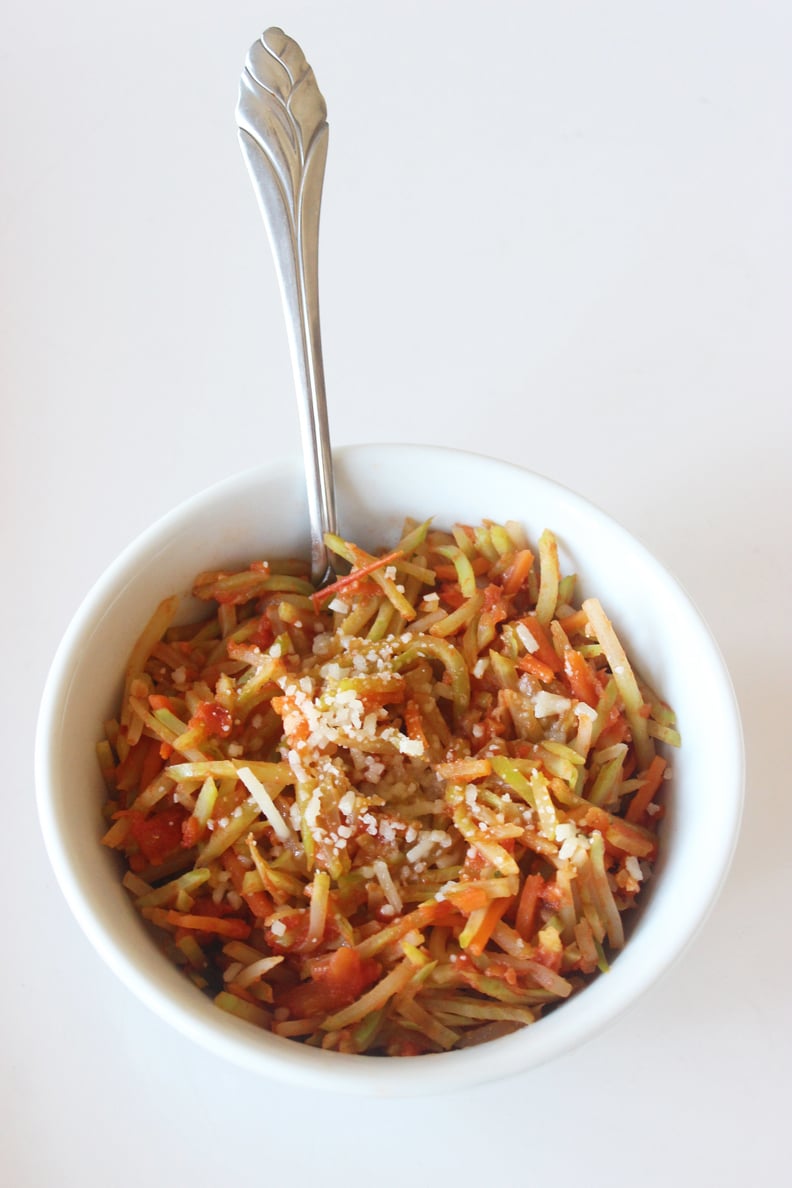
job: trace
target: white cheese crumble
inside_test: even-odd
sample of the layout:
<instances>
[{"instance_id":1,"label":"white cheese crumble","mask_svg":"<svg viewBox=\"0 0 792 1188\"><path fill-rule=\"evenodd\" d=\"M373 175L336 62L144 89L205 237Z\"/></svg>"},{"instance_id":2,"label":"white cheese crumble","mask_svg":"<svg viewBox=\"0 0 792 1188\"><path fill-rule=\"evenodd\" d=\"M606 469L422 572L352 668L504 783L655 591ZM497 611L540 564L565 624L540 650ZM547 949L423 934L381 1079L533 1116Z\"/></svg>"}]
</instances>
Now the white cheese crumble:
<instances>
[{"instance_id":1,"label":"white cheese crumble","mask_svg":"<svg viewBox=\"0 0 792 1188\"><path fill-rule=\"evenodd\" d=\"M643 881L644 875L638 860L635 856L631 855L625 859L625 869L637 883Z\"/></svg>"},{"instance_id":2,"label":"white cheese crumble","mask_svg":"<svg viewBox=\"0 0 792 1188\"><path fill-rule=\"evenodd\" d=\"M355 805L355 794L354 790L350 789L339 799L339 809L342 814L348 818L352 815Z\"/></svg>"},{"instance_id":3,"label":"white cheese crumble","mask_svg":"<svg viewBox=\"0 0 792 1188\"><path fill-rule=\"evenodd\" d=\"M597 715L597 711L586 703L581 701L576 703L574 706L574 712L578 718L587 718L592 721L596 720Z\"/></svg>"},{"instance_id":4,"label":"white cheese crumble","mask_svg":"<svg viewBox=\"0 0 792 1188\"><path fill-rule=\"evenodd\" d=\"M571 708L572 704L571 700L565 697L542 690L536 694L533 700L535 714L537 718L543 718L563 714Z\"/></svg>"},{"instance_id":5,"label":"white cheese crumble","mask_svg":"<svg viewBox=\"0 0 792 1188\"><path fill-rule=\"evenodd\" d=\"M515 632L523 645L527 653L532 654L539 650L539 644L531 631L522 623L516 623L514 628Z\"/></svg>"}]
</instances>

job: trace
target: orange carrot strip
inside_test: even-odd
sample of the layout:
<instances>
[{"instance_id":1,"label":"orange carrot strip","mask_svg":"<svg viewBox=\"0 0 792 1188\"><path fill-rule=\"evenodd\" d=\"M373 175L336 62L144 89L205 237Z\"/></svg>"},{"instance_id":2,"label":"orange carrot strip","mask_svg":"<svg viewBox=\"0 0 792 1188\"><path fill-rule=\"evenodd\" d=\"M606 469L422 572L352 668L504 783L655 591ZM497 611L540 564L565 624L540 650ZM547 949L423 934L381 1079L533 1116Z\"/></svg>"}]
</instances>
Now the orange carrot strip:
<instances>
[{"instance_id":1,"label":"orange carrot strip","mask_svg":"<svg viewBox=\"0 0 792 1188\"><path fill-rule=\"evenodd\" d=\"M555 674L549 666L532 654L526 654L517 661L517 667L539 679L542 683L547 684L551 683L555 678Z\"/></svg>"},{"instance_id":2,"label":"orange carrot strip","mask_svg":"<svg viewBox=\"0 0 792 1188\"><path fill-rule=\"evenodd\" d=\"M394 563L404 556L403 550L396 550L391 553L357 569L311 595L314 609L318 612L323 604L340 592L353 586L363 578L379 569Z\"/></svg>"},{"instance_id":3,"label":"orange carrot strip","mask_svg":"<svg viewBox=\"0 0 792 1188\"><path fill-rule=\"evenodd\" d=\"M141 910L144 916L156 925L195 930L242 940L249 938L251 926L239 919L187 914L171 909L150 908Z\"/></svg>"},{"instance_id":4,"label":"orange carrot strip","mask_svg":"<svg viewBox=\"0 0 792 1188\"><path fill-rule=\"evenodd\" d=\"M524 941L530 942L535 929L536 915L540 894L545 882L540 874L526 876L519 899L515 922L515 929Z\"/></svg>"},{"instance_id":5,"label":"orange carrot strip","mask_svg":"<svg viewBox=\"0 0 792 1188\"><path fill-rule=\"evenodd\" d=\"M570 689L576 700L584 702L593 708L597 706L599 697L592 673L586 660L579 652L572 648L566 648L564 652L564 672Z\"/></svg>"},{"instance_id":6,"label":"orange carrot strip","mask_svg":"<svg viewBox=\"0 0 792 1188\"><path fill-rule=\"evenodd\" d=\"M466 915L485 907L490 902L488 894L482 887L460 887L451 889L445 892L445 899L459 911Z\"/></svg>"},{"instance_id":7,"label":"orange carrot strip","mask_svg":"<svg viewBox=\"0 0 792 1188\"><path fill-rule=\"evenodd\" d=\"M514 596L527 581L534 561L534 555L530 550L526 549L516 552L514 563L506 573L502 588L504 594L508 596Z\"/></svg>"},{"instance_id":8,"label":"orange carrot strip","mask_svg":"<svg viewBox=\"0 0 792 1188\"><path fill-rule=\"evenodd\" d=\"M191 816L184 821L182 827L182 845L188 849L196 845L200 839L204 831L204 827L197 818Z\"/></svg>"},{"instance_id":9,"label":"orange carrot strip","mask_svg":"<svg viewBox=\"0 0 792 1188\"><path fill-rule=\"evenodd\" d=\"M481 955L491 936L493 931L512 902L514 897L501 897L490 901L480 925L467 947L467 951L474 955Z\"/></svg>"},{"instance_id":10,"label":"orange carrot strip","mask_svg":"<svg viewBox=\"0 0 792 1188\"><path fill-rule=\"evenodd\" d=\"M166 709L173 712L173 706L171 700L168 696L160 694L150 694L148 700L152 710L162 709Z\"/></svg>"},{"instance_id":11,"label":"orange carrot strip","mask_svg":"<svg viewBox=\"0 0 792 1188\"><path fill-rule=\"evenodd\" d=\"M627 822L638 823L658 790L662 782L665 769L667 765L666 760L659 755L655 755L646 771L645 781L635 794L627 809L626 818Z\"/></svg>"},{"instance_id":12,"label":"orange carrot strip","mask_svg":"<svg viewBox=\"0 0 792 1188\"><path fill-rule=\"evenodd\" d=\"M115 773L116 787L121 792L132 792L139 787L140 774L147 752L146 739L142 739L130 747L125 757L118 765Z\"/></svg>"},{"instance_id":13,"label":"orange carrot strip","mask_svg":"<svg viewBox=\"0 0 792 1188\"><path fill-rule=\"evenodd\" d=\"M151 738L147 740L148 748L141 768L138 786L139 793L143 791L155 778L163 768L163 759L160 753L160 739Z\"/></svg>"},{"instance_id":14,"label":"orange carrot strip","mask_svg":"<svg viewBox=\"0 0 792 1188\"><path fill-rule=\"evenodd\" d=\"M558 620L560 625L568 636L578 633L583 633L588 622L586 611L579 610Z\"/></svg>"},{"instance_id":15,"label":"orange carrot strip","mask_svg":"<svg viewBox=\"0 0 792 1188\"><path fill-rule=\"evenodd\" d=\"M252 914L259 919L267 917L273 913L274 905L272 898L265 891L256 891L242 896L245 901Z\"/></svg>"},{"instance_id":16,"label":"orange carrot strip","mask_svg":"<svg viewBox=\"0 0 792 1188\"><path fill-rule=\"evenodd\" d=\"M458 781L468 781L486 777L492 773L492 765L489 759L477 759L469 758L436 765L435 772L440 778Z\"/></svg>"},{"instance_id":17,"label":"orange carrot strip","mask_svg":"<svg viewBox=\"0 0 792 1188\"><path fill-rule=\"evenodd\" d=\"M400 940L414 929L421 930L430 924L450 924L455 915L450 895L444 901L430 900L411 912L362 940L355 948L359 956L364 959L374 956L389 945Z\"/></svg>"}]
</instances>

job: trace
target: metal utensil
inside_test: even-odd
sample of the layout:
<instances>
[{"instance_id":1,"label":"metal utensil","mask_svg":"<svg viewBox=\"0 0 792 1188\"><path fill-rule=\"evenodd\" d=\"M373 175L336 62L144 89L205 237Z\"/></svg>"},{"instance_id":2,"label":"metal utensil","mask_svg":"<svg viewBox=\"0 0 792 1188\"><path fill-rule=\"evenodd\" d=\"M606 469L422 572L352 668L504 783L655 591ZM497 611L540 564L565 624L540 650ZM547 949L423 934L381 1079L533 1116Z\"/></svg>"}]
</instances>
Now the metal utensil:
<instances>
[{"instance_id":1,"label":"metal utensil","mask_svg":"<svg viewBox=\"0 0 792 1188\"><path fill-rule=\"evenodd\" d=\"M236 112L241 147L267 229L279 279L298 401L306 476L311 539L311 578L317 586L332 575L324 534L336 530L335 500L321 343L318 296L318 236L320 208L328 139L327 109L313 73L297 43L273 26L250 48L242 74Z\"/></svg>"}]
</instances>

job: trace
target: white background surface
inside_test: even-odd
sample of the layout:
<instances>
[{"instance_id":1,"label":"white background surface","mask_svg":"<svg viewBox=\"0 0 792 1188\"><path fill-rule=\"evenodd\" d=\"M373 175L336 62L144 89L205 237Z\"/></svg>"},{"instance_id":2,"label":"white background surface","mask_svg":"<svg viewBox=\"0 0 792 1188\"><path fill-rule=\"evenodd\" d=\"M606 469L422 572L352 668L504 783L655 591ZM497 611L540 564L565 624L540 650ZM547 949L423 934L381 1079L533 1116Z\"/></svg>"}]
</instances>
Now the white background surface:
<instances>
[{"instance_id":1,"label":"white background surface","mask_svg":"<svg viewBox=\"0 0 792 1188\"><path fill-rule=\"evenodd\" d=\"M4 4L0 58L0 361L4 675L2 1078L3 1184L12 1188L281 1183L347 1185L546 1183L570 1172L590 1185L741 1185L782 1178L788 1166L789 1065L792 1058L789 801L790 633L790 348L792 15L786 2L417 3L211 3L207 0ZM627 1017L585 1048L527 1076L452 1097L385 1103L334 1098L257 1079L193 1048L140 1005L101 964L71 918L48 866L35 818L31 757L37 704L52 652L85 591L126 542L184 496L275 453L299 449L287 348L273 269L236 141L233 113L243 55L263 27L278 22L303 44L328 101L332 134L322 219L321 291L328 388L335 441L424 440L491 453L539 470L589 496L642 538L682 581L712 626L731 669L744 716L749 783L742 837L724 895L694 947Z\"/></svg>"}]
</instances>

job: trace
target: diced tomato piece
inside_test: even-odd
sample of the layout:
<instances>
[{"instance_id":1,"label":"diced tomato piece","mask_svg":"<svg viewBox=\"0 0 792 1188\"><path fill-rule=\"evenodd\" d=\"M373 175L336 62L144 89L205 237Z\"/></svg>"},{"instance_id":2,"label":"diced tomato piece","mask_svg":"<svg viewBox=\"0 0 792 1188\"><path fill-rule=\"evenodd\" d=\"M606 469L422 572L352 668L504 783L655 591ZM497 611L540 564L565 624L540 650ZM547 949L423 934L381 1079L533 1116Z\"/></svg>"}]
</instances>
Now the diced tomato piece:
<instances>
[{"instance_id":1,"label":"diced tomato piece","mask_svg":"<svg viewBox=\"0 0 792 1188\"><path fill-rule=\"evenodd\" d=\"M452 609L457 609L467 601L459 586L458 582L441 582L438 588L441 602L446 606Z\"/></svg>"},{"instance_id":2,"label":"diced tomato piece","mask_svg":"<svg viewBox=\"0 0 792 1188\"><path fill-rule=\"evenodd\" d=\"M205 735L225 738L230 735L233 727L233 718L228 709L215 702L202 702L190 720L189 725L192 729L200 725Z\"/></svg>"},{"instance_id":3,"label":"diced tomato piece","mask_svg":"<svg viewBox=\"0 0 792 1188\"><path fill-rule=\"evenodd\" d=\"M269 648L274 641L275 637L275 632L271 623L266 615L262 615L255 631L249 638L248 643L258 647L263 651Z\"/></svg>"},{"instance_id":4,"label":"diced tomato piece","mask_svg":"<svg viewBox=\"0 0 792 1188\"><path fill-rule=\"evenodd\" d=\"M343 945L327 958L313 964L311 981L304 983L284 992L279 998L278 1004L288 1008L293 1017L298 1018L327 1013L344 1007L360 996L364 990L379 978L382 970L376 961L361 959L356 950Z\"/></svg>"},{"instance_id":5,"label":"diced tomato piece","mask_svg":"<svg viewBox=\"0 0 792 1188\"><path fill-rule=\"evenodd\" d=\"M138 813L132 814L130 833L149 864L155 867L160 865L182 846L182 828L186 815L185 809L180 805L173 805L146 818Z\"/></svg>"},{"instance_id":6,"label":"diced tomato piece","mask_svg":"<svg viewBox=\"0 0 792 1188\"><path fill-rule=\"evenodd\" d=\"M195 899L191 911L196 915L215 917L222 917L233 914L235 909L223 898L216 904L210 895L202 895Z\"/></svg>"},{"instance_id":7,"label":"diced tomato piece","mask_svg":"<svg viewBox=\"0 0 792 1188\"><path fill-rule=\"evenodd\" d=\"M490 622L494 625L504 620L508 617L508 611L504 599L502 590L494 584L490 584L484 590L484 601L483 614L487 615Z\"/></svg>"},{"instance_id":8,"label":"diced tomato piece","mask_svg":"<svg viewBox=\"0 0 792 1188\"><path fill-rule=\"evenodd\" d=\"M555 676L553 669L536 656L531 654L527 654L519 658L517 664L518 668L530 674L544 684L551 684Z\"/></svg>"},{"instance_id":9,"label":"diced tomato piece","mask_svg":"<svg viewBox=\"0 0 792 1188\"><path fill-rule=\"evenodd\" d=\"M265 931L267 942L274 952L290 952L295 949L299 949L307 940L310 914L307 909L299 909L279 916L279 922L284 926L285 930L277 933L270 928Z\"/></svg>"}]
</instances>

